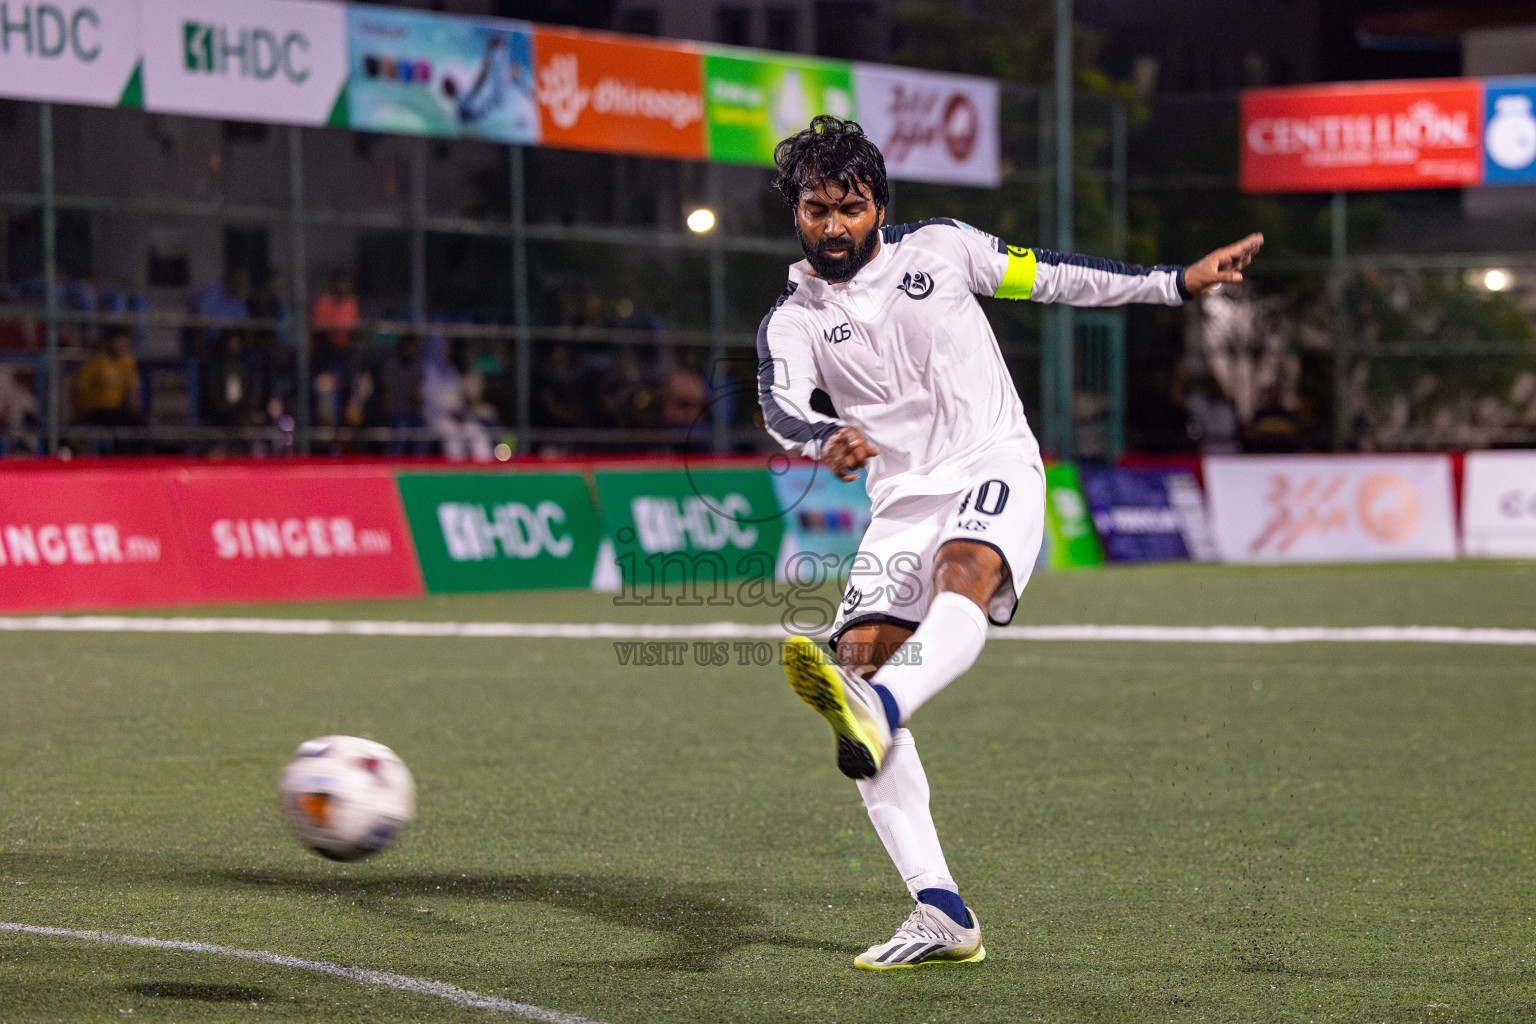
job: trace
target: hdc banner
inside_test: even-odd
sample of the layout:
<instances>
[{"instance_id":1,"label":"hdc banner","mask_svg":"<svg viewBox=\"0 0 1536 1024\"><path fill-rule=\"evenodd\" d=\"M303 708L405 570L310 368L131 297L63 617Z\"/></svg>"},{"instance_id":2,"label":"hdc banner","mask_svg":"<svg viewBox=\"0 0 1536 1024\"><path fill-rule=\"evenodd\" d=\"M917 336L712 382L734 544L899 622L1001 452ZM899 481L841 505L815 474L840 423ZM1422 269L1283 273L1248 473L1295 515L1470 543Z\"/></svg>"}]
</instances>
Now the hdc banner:
<instances>
[{"instance_id":1,"label":"hdc banner","mask_svg":"<svg viewBox=\"0 0 1536 1024\"><path fill-rule=\"evenodd\" d=\"M1276 562L1379 561L1446 559L1456 557L1456 542L1451 459L1443 455L1345 456L1214 456L1204 459L1204 475L1214 533L1222 559L1231 562Z\"/></svg>"},{"instance_id":2,"label":"hdc banner","mask_svg":"<svg viewBox=\"0 0 1536 1024\"><path fill-rule=\"evenodd\" d=\"M622 581L628 587L672 586L682 579L707 591L714 578L771 578L780 559L786 526L768 472L758 469L706 469L686 471L597 472L595 478L605 535L610 539Z\"/></svg>"},{"instance_id":3,"label":"hdc banner","mask_svg":"<svg viewBox=\"0 0 1536 1024\"><path fill-rule=\"evenodd\" d=\"M0 97L111 107L142 105L139 71L141 52L140 0L55 0L51 2L8 2L0 3Z\"/></svg>"},{"instance_id":4,"label":"hdc banner","mask_svg":"<svg viewBox=\"0 0 1536 1024\"><path fill-rule=\"evenodd\" d=\"M0 611L9 612L184 604L199 601L203 594L181 534L164 479L156 473L130 470L53 471L7 471L0 478Z\"/></svg>"},{"instance_id":5,"label":"hdc banner","mask_svg":"<svg viewBox=\"0 0 1536 1024\"><path fill-rule=\"evenodd\" d=\"M142 5L145 107L151 111L284 124L347 126L343 92L347 78L347 17L345 5L314 0L156 0Z\"/></svg>"},{"instance_id":6,"label":"hdc banner","mask_svg":"<svg viewBox=\"0 0 1536 1024\"><path fill-rule=\"evenodd\" d=\"M1488 451L1468 453L1465 462L1462 513L1463 551L1470 556L1517 558L1536 558L1536 453L1525 451Z\"/></svg>"},{"instance_id":7,"label":"hdc banner","mask_svg":"<svg viewBox=\"0 0 1536 1024\"><path fill-rule=\"evenodd\" d=\"M585 478L577 473L424 473L399 475L398 483L429 593L586 587L592 584L601 538L599 522Z\"/></svg>"},{"instance_id":8,"label":"hdc banner","mask_svg":"<svg viewBox=\"0 0 1536 1024\"><path fill-rule=\"evenodd\" d=\"M408 596L423 593L422 579L392 472L386 469L358 468L268 470L239 468L180 470L171 474L169 487L181 521L192 563L198 568L203 597L210 601L245 601Z\"/></svg>"}]
</instances>

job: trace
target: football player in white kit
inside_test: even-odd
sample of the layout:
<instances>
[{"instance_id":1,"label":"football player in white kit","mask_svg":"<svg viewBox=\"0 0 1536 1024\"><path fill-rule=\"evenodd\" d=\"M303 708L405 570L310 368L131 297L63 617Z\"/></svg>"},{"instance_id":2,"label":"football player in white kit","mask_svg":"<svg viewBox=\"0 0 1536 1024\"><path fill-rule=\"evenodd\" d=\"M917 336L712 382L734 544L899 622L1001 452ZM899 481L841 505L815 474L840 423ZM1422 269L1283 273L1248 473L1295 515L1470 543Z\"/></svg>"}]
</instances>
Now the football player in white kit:
<instances>
[{"instance_id":1,"label":"football player in white kit","mask_svg":"<svg viewBox=\"0 0 1536 1024\"><path fill-rule=\"evenodd\" d=\"M790 206L806 260L791 267L788 284L758 331L759 397L767 429L785 447L821 461L849 482L863 468L873 513L830 636L835 661L804 636L786 640L783 663L795 692L829 721L836 737L838 767L856 781L872 823L917 905L893 936L856 957L855 966L872 971L984 959L980 928L949 871L929 810L929 788L907 721L921 706L976 662L989 623L1009 623L1042 543L1046 488L1040 451L977 294L1089 307L1139 302L1176 305L1223 283L1237 282L1264 240L1256 233L1191 265L1144 268L1097 258L1015 247L958 221L941 219L891 227L884 224L889 195L883 156L855 122L822 115L776 149L775 187ZM815 387L830 396L836 419L810 409Z\"/></svg>"}]
</instances>

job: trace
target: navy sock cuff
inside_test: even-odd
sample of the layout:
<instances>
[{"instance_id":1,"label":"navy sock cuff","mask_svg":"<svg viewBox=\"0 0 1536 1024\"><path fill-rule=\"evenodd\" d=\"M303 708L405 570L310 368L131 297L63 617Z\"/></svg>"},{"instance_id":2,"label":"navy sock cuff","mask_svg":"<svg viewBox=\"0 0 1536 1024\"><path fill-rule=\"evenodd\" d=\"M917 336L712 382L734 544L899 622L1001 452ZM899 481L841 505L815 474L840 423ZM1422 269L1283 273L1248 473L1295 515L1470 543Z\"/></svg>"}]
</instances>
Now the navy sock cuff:
<instances>
[{"instance_id":1,"label":"navy sock cuff","mask_svg":"<svg viewBox=\"0 0 1536 1024\"><path fill-rule=\"evenodd\" d=\"M927 888L919 891L916 896L917 902L932 906L944 913L962 927L971 927L971 919L963 901L958 893L943 888Z\"/></svg>"},{"instance_id":2,"label":"navy sock cuff","mask_svg":"<svg viewBox=\"0 0 1536 1024\"><path fill-rule=\"evenodd\" d=\"M887 687L881 684L872 684L872 687L881 699L890 729L894 732L901 725L899 705Z\"/></svg>"}]
</instances>

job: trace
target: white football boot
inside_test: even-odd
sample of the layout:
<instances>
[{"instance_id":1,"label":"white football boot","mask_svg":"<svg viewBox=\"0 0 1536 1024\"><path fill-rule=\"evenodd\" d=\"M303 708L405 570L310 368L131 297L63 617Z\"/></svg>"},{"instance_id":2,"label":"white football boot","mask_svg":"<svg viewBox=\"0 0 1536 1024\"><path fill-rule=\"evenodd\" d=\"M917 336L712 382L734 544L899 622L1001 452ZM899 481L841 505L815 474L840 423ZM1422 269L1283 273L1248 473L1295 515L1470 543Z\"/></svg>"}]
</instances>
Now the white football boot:
<instances>
[{"instance_id":1,"label":"white football boot","mask_svg":"<svg viewBox=\"0 0 1536 1024\"><path fill-rule=\"evenodd\" d=\"M812 641L802 636L791 636L784 642L782 659L788 679L797 695L826 718L837 738L837 765L845 775L854 779L870 778L877 773L892 743L892 734L881 698L869 683L839 667Z\"/></svg>"},{"instance_id":2,"label":"white football boot","mask_svg":"<svg viewBox=\"0 0 1536 1024\"><path fill-rule=\"evenodd\" d=\"M889 941L869 948L855 959L855 967L864 970L883 970L902 969L931 964L952 964L978 962L985 959L986 952L981 940L979 922L974 913L968 910L972 926L960 927L946 913L930 905L919 903Z\"/></svg>"}]
</instances>

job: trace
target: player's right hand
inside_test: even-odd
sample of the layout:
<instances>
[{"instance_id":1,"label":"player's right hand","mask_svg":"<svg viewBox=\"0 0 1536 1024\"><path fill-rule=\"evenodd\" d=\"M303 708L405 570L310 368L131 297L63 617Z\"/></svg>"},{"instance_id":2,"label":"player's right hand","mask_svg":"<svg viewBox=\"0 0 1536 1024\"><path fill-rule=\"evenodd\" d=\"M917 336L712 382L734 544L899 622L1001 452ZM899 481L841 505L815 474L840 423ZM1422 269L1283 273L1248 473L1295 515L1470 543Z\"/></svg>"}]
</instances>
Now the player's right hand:
<instances>
[{"instance_id":1,"label":"player's right hand","mask_svg":"<svg viewBox=\"0 0 1536 1024\"><path fill-rule=\"evenodd\" d=\"M821 453L821 461L844 481L857 480L857 471L863 468L869 459L879 454L879 450L870 445L860 430L852 426L844 426L835 432L826 442Z\"/></svg>"}]
</instances>

